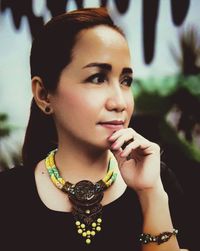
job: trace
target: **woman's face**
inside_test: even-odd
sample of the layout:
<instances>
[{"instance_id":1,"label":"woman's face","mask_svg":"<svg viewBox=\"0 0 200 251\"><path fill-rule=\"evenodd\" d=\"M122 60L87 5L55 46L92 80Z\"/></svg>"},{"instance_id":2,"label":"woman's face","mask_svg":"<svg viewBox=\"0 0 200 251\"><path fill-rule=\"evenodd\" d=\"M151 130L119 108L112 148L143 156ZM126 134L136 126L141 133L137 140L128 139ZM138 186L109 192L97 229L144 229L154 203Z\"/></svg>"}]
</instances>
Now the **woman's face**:
<instances>
[{"instance_id":1,"label":"woman's face","mask_svg":"<svg viewBox=\"0 0 200 251\"><path fill-rule=\"evenodd\" d=\"M54 113L54 117L58 132L59 139L66 140L67 143L73 142L83 143L102 148L108 148L109 144L107 138L115 131L128 126L133 110L134 105L132 93L130 85L132 81L132 71L130 67L130 55L128 46L124 37L116 31L106 26L101 25L96 27L81 31L73 50L72 62L63 69L60 78L56 92L50 96L50 100Z\"/></svg>"}]
</instances>

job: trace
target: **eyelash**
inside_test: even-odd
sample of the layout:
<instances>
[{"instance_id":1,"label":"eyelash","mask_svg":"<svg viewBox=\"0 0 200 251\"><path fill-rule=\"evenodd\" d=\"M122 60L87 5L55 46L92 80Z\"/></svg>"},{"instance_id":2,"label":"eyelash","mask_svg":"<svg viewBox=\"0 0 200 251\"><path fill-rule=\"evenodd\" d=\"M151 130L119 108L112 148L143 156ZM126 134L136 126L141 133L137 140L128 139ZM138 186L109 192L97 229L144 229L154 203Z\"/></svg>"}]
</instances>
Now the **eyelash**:
<instances>
[{"instance_id":1,"label":"eyelash","mask_svg":"<svg viewBox=\"0 0 200 251\"><path fill-rule=\"evenodd\" d=\"M88 78L87 78L85 82L90 82L96 84L101 84L108 80L108 79L105 73L97 73L93 75ZM130 87L133 81L133 78L129 76L126 76L122 79L121 84L125 81L128 82L124 85ZM95 78L99 79L101 81L95 81L94 82Z\"/></svg>"},{"instance_id":2,"label":"eyelash","mask_svg":"<svg viewBox=\"0 0 200 251\"><path fill-rule=\"evenodd\" d=\"M133 78L129 76L126 76L122 81L122 82L126 80L127 82L128 83L124 85L130 87L131 86L133 82Z\"/></svg>"},{"instance_id":3,"label":"eyelash","mask_svg":"<svg viewBox=\"0 0 200 251\"><path fill-rule=\"evenodd\" d=\"M100 84L104 82L106 80L107 80L106 74L104 73L97 73L93 75L88 78L87 78L85 82L90 82L96 84ZM96 82L94 81L95 79L96 78L100 79L100 81Z\"/></svg>"}]
</instances>

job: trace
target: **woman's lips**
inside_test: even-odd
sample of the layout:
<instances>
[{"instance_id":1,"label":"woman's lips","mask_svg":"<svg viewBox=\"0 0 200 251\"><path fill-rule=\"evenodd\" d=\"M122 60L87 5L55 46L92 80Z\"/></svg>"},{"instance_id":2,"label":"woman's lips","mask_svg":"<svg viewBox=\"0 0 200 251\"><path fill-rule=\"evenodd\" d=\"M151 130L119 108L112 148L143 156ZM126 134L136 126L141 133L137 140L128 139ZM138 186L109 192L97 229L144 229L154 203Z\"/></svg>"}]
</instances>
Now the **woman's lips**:
<instances>
[{"instance_id":1,"label":"woman's lips","mask_svg":"<svg viewBox=\"0 0 200 251\"><path fill-rule=\"evenodd\" d=\"M109 129L113 129L118 130L123 128L124 126L124 122L122 121L105 121L107 122L103 122L97 123L100 125L105 128Z\"/></svg>"}]
</instances>

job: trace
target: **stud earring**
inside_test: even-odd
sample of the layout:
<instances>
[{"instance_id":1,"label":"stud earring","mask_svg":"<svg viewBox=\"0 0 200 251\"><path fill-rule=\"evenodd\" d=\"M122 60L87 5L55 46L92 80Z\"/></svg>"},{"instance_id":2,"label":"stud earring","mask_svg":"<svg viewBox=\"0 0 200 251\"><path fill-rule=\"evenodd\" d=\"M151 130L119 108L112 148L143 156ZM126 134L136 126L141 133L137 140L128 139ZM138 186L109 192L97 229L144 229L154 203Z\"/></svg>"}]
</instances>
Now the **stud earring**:
<instances>
[{"instance_id":1,"label":"stud earring","mask_svg":"<svg viewBox=\"0 0 200 251\"><path fill-rule=\"evenodd\" d=\"M51 110L49 106L45 107L45 113L50 114Z\"/></svg>"}]
</instances>

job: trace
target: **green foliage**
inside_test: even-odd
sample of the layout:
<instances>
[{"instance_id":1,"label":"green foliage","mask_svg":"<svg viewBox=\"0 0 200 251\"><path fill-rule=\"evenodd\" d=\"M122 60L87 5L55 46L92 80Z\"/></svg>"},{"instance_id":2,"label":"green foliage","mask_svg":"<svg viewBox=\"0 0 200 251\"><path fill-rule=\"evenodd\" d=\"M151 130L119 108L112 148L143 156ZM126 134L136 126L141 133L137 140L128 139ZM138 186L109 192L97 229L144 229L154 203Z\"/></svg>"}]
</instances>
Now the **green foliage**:
<instances>
[{"instance_id":1,"label":"green foliage","mask_svg":"<svg viewBox=\"0 0 200 251\"><path fill-rule=\"evenodd\" d=\"M160 136L163 141L175 145L180 148L184 155L197 161L200 162L200 146L194 144L192 139L193 131L196 125L200 125L200 74L196 75L190 75L186 76L180 75L158 79L136 80L133 86L133 93L136 105L136 113L142 114L144 116L148 116L157 117L160 124ZM172 111L175 106L177 106L179 110L180 118L175 128L167 119L167 117ZM180 137L181 133L186 137Z\"/></svg>"},{"instance_id":2,"label":"green foliage","mask_svg":"<svg viewBox=\"0 0 200 251\"><path fill-rule=\"evenodd\" d=\"M15 165L18 165L21 161L21 147L13 142L11 137L12 133L19 129L18 127L10 125L8 122L9 120L8 115L4 113L0 113L0 171L10 168Z\"/></svg>"},{"instance_id":3,"label":"green foliage","mask_svg":"<svg viewBox=\"0 0 200 251\"><path fill-rule=\"evenodd\" d=\"M198 75L191 75L186 77L182 77L181 80L183 81L181 81L183 88L185 88L190 94L200 102L200 74Z\"/></svg>"},{"instance_id":4,"label":"green foliage","mask_svg":"<svg viewBox=\"0 0 200 251\"><path fill-rule=\"evenodd\" d=\"M7 114L3 113L0 113L0 139L6 136L9 136L10 132L10 129L7 123L8 118Z\"/></svg>"},{"instance_id":5,"label":"green foliage","mask_svg":"<svg viewBox=\"0 0 200 251\"><path fill-rule=\"evenodd\" d=\"M137 103L137 112L148 113L163 115L171 108L173 104L172 97L181 90L184 90L193 96L193 98L198 100L200 103L200 74L198 75L192 75L187 77L180 75L162 78L155 78L157 79L152 78L145 80L135 80L134 84L132 88L134 97Z\"/></svg>"},{"instance_id":6,"label":"green foliage","mask_svg":"<svg viewBox=\"0 0 200 251\"><path fill-rule=\"evenodd\" d=\"M187 158L195 161L200 163L200 150L194 143L190 142L189 142L182 137L181 136L178 132L174 130L166 120L162 120L160 126L160 132L162 140L176 147L181 150L181 151Z\"/></svg>"}]
</instances>

